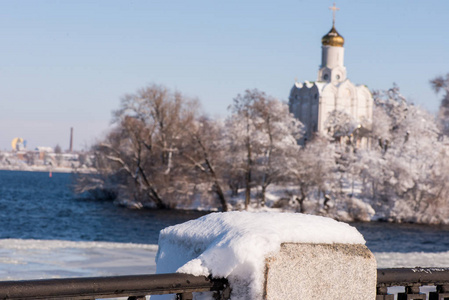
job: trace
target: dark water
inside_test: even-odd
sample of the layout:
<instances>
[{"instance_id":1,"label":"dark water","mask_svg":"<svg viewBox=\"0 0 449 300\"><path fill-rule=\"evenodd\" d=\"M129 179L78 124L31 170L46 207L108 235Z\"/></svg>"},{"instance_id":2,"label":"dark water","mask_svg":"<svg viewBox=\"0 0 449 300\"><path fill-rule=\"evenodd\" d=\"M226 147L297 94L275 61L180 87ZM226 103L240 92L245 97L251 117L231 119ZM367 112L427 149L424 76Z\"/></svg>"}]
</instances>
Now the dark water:
<instances>
[{"instance_id":1,"label":"dark water","mask_svg":"<svg viewBox=\"0 0 449 300\"><path fill-rule=\"evenodd\" d=\"M41 239L56 239L78 241L100 241L157 244L159 231L163 228L202 216L205 213L193 212L131 210L116 206L109 202L92 200L79 198L71 192L70 188L73 178L72 174L54 173L50 179L49 173L33 172L0 171L0 238Z\"/></svg>"},{"instance_id":2,"label":"dark water","mask_svg":"<svg viewBox=\"0 0 449 300\"><path fill-rule=\"evenodd\" d=\"M49 173L0 171L0 239L9 238L32 239L54 239L78 241L100 241L157 244L158 235L160 230L168 226L184 222L205 215L200 212L131 210L116 206L109 202L105 202L79 198L71 192L70 187L73 178L71 174L54 173L50 179ZM449 227L405 224L371 223L354 223L367 241L367 246L374 252L438 252L449 251Z\"/></svg>"},{"instance_id":3,"label":"dark water","mask_svg":"<svg viewBox=\"0 0 449 300\"><path fill-rule=\"evenodd\" d=\"M449 226L436 226L412 224L399 224L372 222L370 223L352 223L351 225L356 227L363 235L366 241L368 246L372 252L444 252L449 251Z\"/></svg>"}]
</instances>

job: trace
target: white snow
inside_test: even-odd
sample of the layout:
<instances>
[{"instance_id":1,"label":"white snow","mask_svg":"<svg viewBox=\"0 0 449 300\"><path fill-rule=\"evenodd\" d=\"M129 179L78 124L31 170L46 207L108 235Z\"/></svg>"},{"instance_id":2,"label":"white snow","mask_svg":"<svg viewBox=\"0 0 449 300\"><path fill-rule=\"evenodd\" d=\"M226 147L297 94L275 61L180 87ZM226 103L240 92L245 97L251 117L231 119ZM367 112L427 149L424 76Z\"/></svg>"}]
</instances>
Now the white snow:
<instances>
[{"instance_id":1,"label":"white snow","mask_svg":"<svg viewBox=\"0 0 449 300\"><path fill-rule=\"evenodd\" d=\"M55 240L37 240L4 239L0 241L0 280L24 280L54 278L106 276L141 274L154 274L156 269L154 259L157 249L156 245L97 242L79 242Z\"/></svg>"},{"instance_id":2,"label":"white snow","mask_svg":"<svg viewBox=\"0 0 449 300\"><path fill-rule=\"evenodd\" d=\"M210 214L188 222L167 228L161 231L159 239L159 248L157 258L157 273L166 273L177 272L218 277L227 277L232 287L233 299L260 299L262 294L264 261L269 254L277 252L280 248L281 243L287 242L304 243L321 243L366 244L363 236L353 227L345 223L339 222L329 218L295 213L272 213L229 212Z\"/></svg>"},{"instance_id":3,"label":"white snow","mask_svg":"<svg viewBox=\"0 0 449 300\"><path fill-rule=\"evenodd\" d=\"M5 239L0 241L0 280L17 280L74 277L108 276L119 275L142 274L151 274L156 272L155 260L158 245L129 244L96 242L78 242L51 240L33 240ZM449 251L435 253L413 252L409 253L389 252L374 253L379 268L404 267L449 267ZM403 288L390 289L391 293L403 290Z\"/></svg>"},{"instance_id":4,"label":"white snow","mask_svg":"<svg viewBox=\"0 0 449 300\"><path fill-rule=\"evenodd\" d=\"M377 268L404 268L427 267L438 267L445 268L449 267L449 251L445 252L410 252L406 253L392 252L382 252L374 253L377 263Z\"/></svg>"}]
</instances>

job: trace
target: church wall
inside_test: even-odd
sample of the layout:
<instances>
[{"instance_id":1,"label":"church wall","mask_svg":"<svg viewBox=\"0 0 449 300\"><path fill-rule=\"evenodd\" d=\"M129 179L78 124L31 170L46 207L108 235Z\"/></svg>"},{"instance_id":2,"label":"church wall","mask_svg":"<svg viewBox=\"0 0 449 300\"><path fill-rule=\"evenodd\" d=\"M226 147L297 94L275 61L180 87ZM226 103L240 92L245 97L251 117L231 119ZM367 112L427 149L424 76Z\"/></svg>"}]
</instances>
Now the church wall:
<instances>
[{"instance_id":1,"label":"church wall","mask_svg":"<svg viewBox=\"0 0 449 300\"><path fill-rule=\"evenodd\" d=\"M328 117L332 111L337 110L343 111L352 116L358 124L368 125L366 121L371 122L372 110L373 103L371 95L368 89L364 86L356 86L348 80L338 85L330 84L324 85L321 94L316 84L306 82L301 87L292 89L290 97L290 108L295 117L301 121L305 126L305 138L310 139L316 131L325 131L325 124Z\"/></svg>"},{"instance_id":2,"label":"church wall","mask_svg":"<svg viewBox=\"0 0 449 300\"><path fill-rule=\"evenodd\" d=\"M319 118L318 120L319 106L319 97L317 97L317 98L314 102L313 100L312 109L312 115L314 116L312 121L311 128L313 132L319 131L318 130L318 126Z\"/></svg>"},{"instance_id":3,"label":"church wall","mask_svg":"<svg viewBox=\"0 0 449 300\"><path fill-rule=\"evenodd\" d=\"M358 104L358 114L357 116L360 121L367 120L370 124L372 121L373 100L371 94L368 89L364 86L358 86L357 88Z\"/></svg>"},{"instance_id":4,"label":"church wall","mask_svg":"<svg viewBox=\"0 0 449 300\"><path fill-rule=\"evenodd\" d=\"M331 112L335 110L338 105L338 100L336 96L333 92L324 91L321 98L321 103L319 108L321 111L321 115L322 117L320 121L320 125L321 131L325 132L326 130L325 125L328 118Z\"/></svg>"},{"instance_id":5,"label":"church wall","mask_svg":"<svg viewBox=\"0 0 449 300\"><path fill-rule=\"evenodd\" d=\"M338 104L336 110L343 111L351 116L355 119L357 119L358 103L357 99L357 95L355 87L348 79L338 87Z\"/></svg>"},{"instance_id":6,"label":"church wall","mask_svg":"<svg viewBox=\"0 0 449 300\"><path fill-rule=\"evenodd\" d=\"M291 92L290 98L290 109L294 116L301 121L305 127L305 134L304 138L309 139L313 136L313 132L315 132L318 128L318 121L319 99L319 93L317 88L314 84L306 83L300 88L294 87Z\"/></svg>"}]
</instances>

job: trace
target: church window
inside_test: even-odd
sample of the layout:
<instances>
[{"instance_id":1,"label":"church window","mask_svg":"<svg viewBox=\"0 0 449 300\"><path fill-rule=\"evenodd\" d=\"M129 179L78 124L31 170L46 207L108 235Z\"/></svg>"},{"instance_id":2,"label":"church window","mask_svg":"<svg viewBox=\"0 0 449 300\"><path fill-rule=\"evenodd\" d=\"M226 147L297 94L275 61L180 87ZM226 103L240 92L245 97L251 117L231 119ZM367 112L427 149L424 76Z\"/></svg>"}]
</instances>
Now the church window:
<instances>
[{"instance_id":1,"label":"church window","mask_svg":"<svg viewBox=\"0 0 449 300\"><path fill-rule=\"evenodd\" d=\"M324 80L328 80L329 77L328 74L326 74L323 76Z\"/></svg>"},{"instance_id":2,"label":"church window","mask_svg":"<svg viewBox=\"0 0 449 300\"><path fill-rule=\"evenodd\" d=\"M340 79L340 75L336 75L336 79L339 80Z\"/></svg>"}]
</instances>

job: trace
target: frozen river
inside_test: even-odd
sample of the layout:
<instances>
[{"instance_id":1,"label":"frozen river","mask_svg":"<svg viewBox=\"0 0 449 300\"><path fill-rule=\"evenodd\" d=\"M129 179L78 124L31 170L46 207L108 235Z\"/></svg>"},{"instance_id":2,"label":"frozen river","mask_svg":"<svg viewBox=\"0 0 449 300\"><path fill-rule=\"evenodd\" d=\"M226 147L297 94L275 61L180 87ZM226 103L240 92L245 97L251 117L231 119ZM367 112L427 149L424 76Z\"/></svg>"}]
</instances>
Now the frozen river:
<instances>
[{"instance_id":1,"label":"frozen river","mask_svg":"<svg viewBox=\"0 0 449 300\"><path fill-rule=\"evenodd\" d=\"M122 275L154 273L158 233L162 228L199 217L205 213L130 210L115 206L111 203L76 198L69 189L72 179L71 174L54 174L51 178L45 173L37 173L0 171L0 280ZM449 227L375 223L353 223L362 233L367 241L367 245L374 253L378 261L378 267L404 267L427 266L449 267Z\"/></svg>"},{"instance_id":2,"label":"frozen river","mask_svg":"<svg viewBox=\"0 0 449 300\"><path fill-rule=\"evenodd\" d=\"M122 243L98 242L78 242L54 240L33 240L5 239L0 241L0 280L18 280L52 278L104 276L141 274L150 274L155 273L155 257L157 250L157 246L153 245ZM410 252L406 253L396 252L374 252L379 268L428 266L449 267L449 252Z\"/></svg>"},{"instance_id":3,"label":"frozen river","mask_svg":"<svg viewBox=\"0 0 449 300\"><path fill-rule=\"evenodd\" d=\"M18 280L52 278L79 277L104 276L139 274L150 274L156 272L154 259L157 249L157 245L101 242L79 242L55 240L33 240L5 239L0 241L0 280Z\"/></svg>"}]
</instances>

